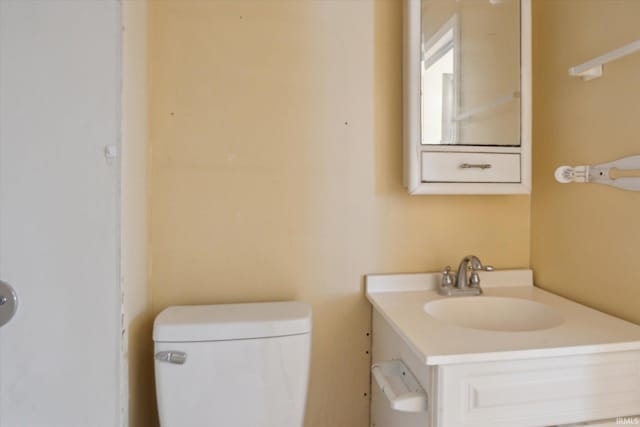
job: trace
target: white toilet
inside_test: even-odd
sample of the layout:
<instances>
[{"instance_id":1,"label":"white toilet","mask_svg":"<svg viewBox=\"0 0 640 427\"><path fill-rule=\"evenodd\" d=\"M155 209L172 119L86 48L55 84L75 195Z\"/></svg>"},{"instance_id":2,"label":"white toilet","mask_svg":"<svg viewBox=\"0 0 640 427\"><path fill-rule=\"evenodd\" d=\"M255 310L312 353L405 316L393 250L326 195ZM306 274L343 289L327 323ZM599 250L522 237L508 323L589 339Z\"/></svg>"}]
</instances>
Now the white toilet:
<instances>
[{"instance_id":1,"label":"white toilet","mask_svg":"<svg viewBox=\"0 0 640 427\"><path fill-rule=\"evenodd\" d=\"M153 334L155 354L156 389L161 427L301 427L303 423L308 381L311 339L311 310L308 304L298 302L259 303L168 307L155 318Z\"/></svg>"}]
</instances>

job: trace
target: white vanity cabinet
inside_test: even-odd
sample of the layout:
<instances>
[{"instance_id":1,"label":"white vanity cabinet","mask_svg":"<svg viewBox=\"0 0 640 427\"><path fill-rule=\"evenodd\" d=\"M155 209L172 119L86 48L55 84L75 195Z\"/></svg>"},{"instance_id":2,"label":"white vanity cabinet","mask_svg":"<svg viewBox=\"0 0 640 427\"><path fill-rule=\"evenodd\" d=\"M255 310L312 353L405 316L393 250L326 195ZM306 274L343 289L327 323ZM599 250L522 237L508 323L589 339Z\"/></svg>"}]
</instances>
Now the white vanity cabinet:
<instances>
[{"instance_id":1,"label":"white vanity cabinet","mask_svg":"<svg viewBox=\"0 0 640 427\"><path fill-rule=\"evenodd\" d=\"M413 351L378 312L373 313L373 364L388 360L401 360L413 374L427 393L428 409L424 412L404 412L391 409L388 399L372 379L371 427L452 427L465 426L474 427L553 426L593 420L609 420L614 426L616 417L640 412L640 351L624 351L601 354L522 360L428 366L420 361Z\"/></svg>"},{"instance_id":2,"label":"white vanity cabinet","mask_svg":"<svg viewBox=\"0 0 640 427\"><path fill-rule=\"evenodd\" d=\"M519 280L516 274L497 272L497 277L485 272L483 278L489 284L484 293L492 296L525 299L549 306L564 317L563 324L548 329L522 332L485 331L453 326L430 317L423 312L426 302L448 297L440 297L434 290L438 275L419 274L391 276L368 276L367 295L374 306L372 320L372 366L392 360L401 362L408 374L413 375L426 395L426 409L415 412L405 412L392 409L390 400L378 385L378 380L372 376L371 405L371 427L509 427L583 425L612 426L621 419L640 424L640 327L556 296L527 284L528 279ZM520 283L512 287L501 287L512 279ZM498 286L491 287L492 276Z\"/></svg>"},{"instance_id":3,"label":"white vanity cabinet","mask_svg":"<svg viewBox=\"0 0 640 427\"><path fill-rule=\"evenodd\" d=\"M531 0L500 1L484 0L465 1L455 0L403 0L404 7L403 64L403 111L404 183L411 195L442 194L528 194L531 186Z\"/></svg>"}]
</instances>

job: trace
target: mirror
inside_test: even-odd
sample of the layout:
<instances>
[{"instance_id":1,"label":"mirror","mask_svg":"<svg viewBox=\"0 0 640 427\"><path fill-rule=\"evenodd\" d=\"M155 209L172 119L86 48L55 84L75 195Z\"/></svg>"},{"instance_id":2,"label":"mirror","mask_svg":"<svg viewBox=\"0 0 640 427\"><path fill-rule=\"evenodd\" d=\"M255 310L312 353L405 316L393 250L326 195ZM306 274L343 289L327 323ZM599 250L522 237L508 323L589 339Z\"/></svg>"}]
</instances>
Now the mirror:
<instances>
[{"instance_id":1,"label":"mirror","mask_svg":"<svg viewBox=\"0 0 640 427\"><path fill-rule=\"evenodd\" d=\"M531 0L404 0L403 106L404 182L410 194L526 194L530 192L531 174Z\"/></svg>"},{"instance_id":2,"label":"mirror","mask_svg":"<svg viewBox=\"0 0 640 427\"><path fill-rule=\"evenodd\" d=\"M421 145L469 145L520 146L520 0L420 0L421 22L421 59L420 63L421 83Z\"/></svg>"}]
</instances>

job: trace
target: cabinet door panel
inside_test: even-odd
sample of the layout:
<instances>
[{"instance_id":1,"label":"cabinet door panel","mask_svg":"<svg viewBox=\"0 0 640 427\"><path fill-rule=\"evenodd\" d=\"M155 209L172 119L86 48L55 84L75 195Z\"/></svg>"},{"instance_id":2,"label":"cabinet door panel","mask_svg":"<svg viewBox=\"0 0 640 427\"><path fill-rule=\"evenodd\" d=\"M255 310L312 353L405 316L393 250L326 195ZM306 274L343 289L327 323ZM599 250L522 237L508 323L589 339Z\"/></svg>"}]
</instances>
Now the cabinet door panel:
<instances>
[{"instance_id":1,"label":"cabinet door panel","mask_svg":"<svg viewBox=\"0 0 640 427\"><path fill-rule=\"evenodd\" d=\"M640 352L620 352L607 354L587 355L508 362L501 362L444 366L439 368L440 426L532 426L564 424L583 421L612 418L640 413Z\"/></svg>"}]
</instances>

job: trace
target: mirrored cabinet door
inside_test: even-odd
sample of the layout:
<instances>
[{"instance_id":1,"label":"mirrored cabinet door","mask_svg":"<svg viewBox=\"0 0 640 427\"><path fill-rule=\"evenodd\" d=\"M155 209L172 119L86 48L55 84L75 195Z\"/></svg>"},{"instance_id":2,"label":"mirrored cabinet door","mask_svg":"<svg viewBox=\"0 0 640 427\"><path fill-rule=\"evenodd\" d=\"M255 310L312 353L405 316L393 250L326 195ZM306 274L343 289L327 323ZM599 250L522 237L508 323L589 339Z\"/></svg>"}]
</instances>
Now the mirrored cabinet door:
<instances>
[{"instance_id":1,"label":"mirrored cabinet door","mask_svg":"<svg viewBox=\"0 0 640 427\"><path fill-rule=\"evenodd\" d=\"M411 194L521 194L530 192L531 131L531 0L404 0L404 144L405 184Z\"/></svg>"}]
</instances>

